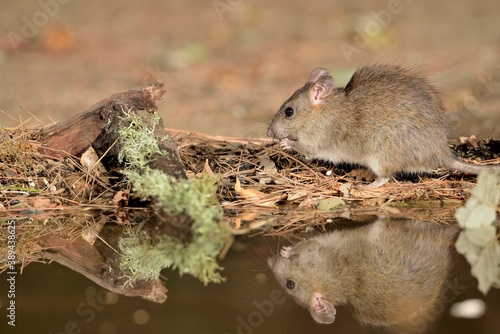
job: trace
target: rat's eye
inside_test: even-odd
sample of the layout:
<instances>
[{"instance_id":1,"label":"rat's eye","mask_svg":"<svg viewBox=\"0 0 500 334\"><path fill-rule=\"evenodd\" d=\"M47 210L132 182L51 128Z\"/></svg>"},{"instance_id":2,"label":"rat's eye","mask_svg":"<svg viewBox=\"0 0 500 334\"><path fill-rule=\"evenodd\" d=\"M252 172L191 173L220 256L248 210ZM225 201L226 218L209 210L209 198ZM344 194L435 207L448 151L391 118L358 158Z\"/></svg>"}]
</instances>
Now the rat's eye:
<instances>
[{"instance_id":1,"label":"rat's eye","mask_svg":"<svg viewBox=\"0 0 500 334\"><path fill-rule=\"evenodd\" d=\"M285 117L291 117L295 114L295 110L293 108L289 107L285 109L284 113Z\"/></svg>"},{"instance_id":2,"label":"rat's eye","mask_svg":"<svg viewBox=\"0 0 500 334\"><path fill-rule=\"evenodd\" d=\"M295 282L291 280L287 280L285 285L286 285L287 288L290 289L290 290L295 288L296 286Z\"/></svg>"}]
</instances>

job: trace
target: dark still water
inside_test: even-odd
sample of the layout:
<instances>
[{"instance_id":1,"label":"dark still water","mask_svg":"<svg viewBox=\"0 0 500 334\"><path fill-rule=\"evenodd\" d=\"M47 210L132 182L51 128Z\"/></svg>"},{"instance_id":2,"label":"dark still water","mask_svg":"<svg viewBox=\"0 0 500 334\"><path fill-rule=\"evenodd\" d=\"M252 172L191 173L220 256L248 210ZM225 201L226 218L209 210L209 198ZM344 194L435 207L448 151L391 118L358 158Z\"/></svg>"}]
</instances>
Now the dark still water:
<instances>
[{"instance_id":1,"label":"dark still water","mask_svg":"<svg viewBox=\"0 0 500 334\"><path fill-rule=\"evenodd\" d=\"M492 288L486 296L478 291L476 279L471 276L469 265L462 255L456 253L454 243L459 232L457 228L404 220L380 220L348 228L336 228L324 233L314 232L304 241L261 236L237 237L221 264L227 282L205 286L198 280L188 275L180 277L177 271L167 269L162 272L164 284L168 289L166 302L159 304L137 297L128 297L110 292L81 275L57 263L46 264L32 263L16 276L15 296L16 314L15 327L8 325L7 308L11 298L7 297L9 275L5 272L0 275L1 333L202 333L206 334L297 333L500 333L500 291Z\"/></svg>"}]
</instances>

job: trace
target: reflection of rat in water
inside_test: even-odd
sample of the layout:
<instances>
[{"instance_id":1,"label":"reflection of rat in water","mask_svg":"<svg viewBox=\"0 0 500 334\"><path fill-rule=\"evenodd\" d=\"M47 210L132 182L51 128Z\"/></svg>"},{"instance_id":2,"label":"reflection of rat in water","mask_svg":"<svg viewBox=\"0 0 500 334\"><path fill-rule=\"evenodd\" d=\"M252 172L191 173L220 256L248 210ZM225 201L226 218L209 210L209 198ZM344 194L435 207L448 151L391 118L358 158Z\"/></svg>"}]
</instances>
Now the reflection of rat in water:
<instances>
[{"instance_id":1,"label":"reflection of rat in water","mask_svg":"<svg viewBox=\"0 0 500 334\"><path fill-rule=\"evenodd\" d=\"M268 129L268 136L278 139L283 149L292 149L311 158L323 159L328 161L354 163L369 167L375 174L377 178L370 186L375 187L385 184L395 172L427 172L439 168L450 168L477 175L482 169L495 168L476 165L458 160L453 156L447 144L448 123L445 119L445 110L439 94L427 81L410 70L395 65L374 65L358 68L345 88L334 88L333 78L325 68L317 68L311 73L307 83L293 94L281 107L274 117Z\"/></svg>"},{"instance_id":2,"label":"reflection of rat in water","mask_svg":"<svg viewBox=\"0 0 500 334\"><path fill-rule=\"evenodd\" d=\"M282 249L279 255L268 259L268 263L279 282L295 300L299 304L309 309L313 318L319 323L331 323L335 320L336 312L335 306L344 305L350 306L358 320L366 324L409 330L438 303L449 268L450 258L449 252L456 229L451 227L442 227L431 223L406 220L393 220L379 219L373 224L350 230L342 230L324 234Z\"/></svg>"}]
</instances>

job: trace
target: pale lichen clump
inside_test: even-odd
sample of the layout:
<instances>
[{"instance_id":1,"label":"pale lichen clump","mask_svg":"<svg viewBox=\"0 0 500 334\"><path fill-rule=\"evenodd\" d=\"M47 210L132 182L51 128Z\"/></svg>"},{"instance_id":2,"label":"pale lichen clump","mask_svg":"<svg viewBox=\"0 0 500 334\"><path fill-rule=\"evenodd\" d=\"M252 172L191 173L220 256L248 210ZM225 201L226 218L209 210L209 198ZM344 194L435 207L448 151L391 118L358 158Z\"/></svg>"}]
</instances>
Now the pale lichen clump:
<instances>
[{"instance_id":1,"label":"pale lichen clump","mask_svg":"<svg viewBox=\"0 0 500 334\"><path fill-rule=\"evenodd\" d=\"M203 232L197 232L190 243L186 244L174 238L165 237L156 239L153 241L151 237L144 233L132 233L128 236L120 239L120 248L122 251L121 267L130 270L131 273L129 281L131 283L137 279L158 279L161 269L169 267L173 269L178 269L181 275L188 273L200 279L205 285L211 282L219 283L225 280L220 274L219 270L223 269L217 263L216 258L224 245L230 237L226 229L220 226L211 226L210 230Z\"/></svg>"},{"instance_id":2,"label":"pale lichen clump","mask_svg":"<svg viewBox=\"0 0 500 334\"><path fill-rule=\"evenodd\" d=\"M191 180L174 178L158 170L151 170L147 165L155 154L165 155L158 146L158 142L153 133L154 129L148 128L141 118L129 112L125 112L126 117L122 119L130 125L119 130L121 150L119 159L126 164L127 169L122 171L132 183L134 191L144 198L154 198L157 212L163 212L174 215L179 214L187 214L193 222L192 229L192 240L188 243L166 236L152 237L144 233L133 232L121 239L119 244L122 252L121 268L130 271L129 284L138 279L158 279L161 269L169 267L179 270L181 274L188 273L198 278L205 284L212 282L221 282L223 278L218 271L222 269L217 263L216 258L224 246L231 238L229 231L220 224L223 212L215 196L215 186L212 178L207 177Z\"/></svg>"},{"instance_id":3,"label":"pale lichen clump","mask_svg":"<svg viewBox=\"0 0 500 334\"><path fill-rule=\"evenodd\" d=\"M133 169L142 169L151 161L151 157L155 154L166 154L159 148L157 139L154 135L154 127L161 118L155 113L151 116L154 123L153 127L149 128L142 119L142 118L136 115L129 110L124 112L125 116L123 119L124 123L129 123L128 127L123 127L119 129L121 149L118 155L118 159L120 163L124 162Z\"/></svg>"}]
</instances>

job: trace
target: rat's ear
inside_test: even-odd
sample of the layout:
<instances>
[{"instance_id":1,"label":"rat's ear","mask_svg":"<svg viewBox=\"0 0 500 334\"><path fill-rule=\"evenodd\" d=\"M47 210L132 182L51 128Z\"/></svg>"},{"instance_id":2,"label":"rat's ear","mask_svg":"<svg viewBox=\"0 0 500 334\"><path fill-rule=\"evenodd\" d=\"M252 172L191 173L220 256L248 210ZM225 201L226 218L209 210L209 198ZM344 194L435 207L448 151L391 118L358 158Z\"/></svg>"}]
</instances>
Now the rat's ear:
<instances>
[{"instance_id":1,"label":"rat's ear","mask_svg":"<svg viewBox=\"0 0 500 334\"><path fill-rule=\"evenodd\" d=\"M311 315L316 322L322 324L329 324L335 322L336 310L332 303L329 302L322 294L315 292L312 297L310 311Z\"/></svg>"},{"instance_id":2,"label":"rat's ear","mask_svg":"<svg viewBox=\"0 0 500 334\"><path fill-rule=\"evenodd\" d=\"M332 76L324 69L322 69L326 71L326 75L324 73L315 80L313 85L310 90L309 95L311 104L316 105L323 103L325 98L331 93L334 87L334 82ZM311 75L312 78L313 74L319 69L315 69Z\"/></svg>"},{"instance_id":3,"label":"rat's ear","mask_svg":"<svg viewBox=\"0 0 500 334\"><path fill-rule=\"evenodd\" d=\"M329 75L329 73L327 69L326 68L318 67L312 71L309 77L308 81L312 82L316 82L321 76L325 75Z\"/></svg>"}]
</instances>

